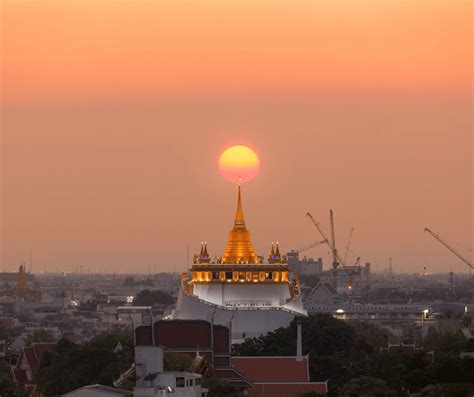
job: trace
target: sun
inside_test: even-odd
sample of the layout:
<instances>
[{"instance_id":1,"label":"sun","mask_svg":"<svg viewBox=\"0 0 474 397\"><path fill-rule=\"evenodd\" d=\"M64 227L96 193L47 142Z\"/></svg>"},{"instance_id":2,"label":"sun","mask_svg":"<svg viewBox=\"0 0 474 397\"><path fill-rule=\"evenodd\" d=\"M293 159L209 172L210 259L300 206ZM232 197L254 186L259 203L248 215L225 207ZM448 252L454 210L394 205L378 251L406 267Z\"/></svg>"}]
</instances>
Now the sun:
<instances>
[{"instance_id":1,"label":"sun","mask_svg":"<svg viewBox=\"0 0 474 397\"><path fill-rule=\"evenodd\" d=\"M234 183L247 182L253 179L258 173L260 166L260 161L258 156L254 150L247 146L241 145L236 145L226 148L223 153L220 155L218 163L219 170L223 177Z\"/></svg>"}]
</instances>

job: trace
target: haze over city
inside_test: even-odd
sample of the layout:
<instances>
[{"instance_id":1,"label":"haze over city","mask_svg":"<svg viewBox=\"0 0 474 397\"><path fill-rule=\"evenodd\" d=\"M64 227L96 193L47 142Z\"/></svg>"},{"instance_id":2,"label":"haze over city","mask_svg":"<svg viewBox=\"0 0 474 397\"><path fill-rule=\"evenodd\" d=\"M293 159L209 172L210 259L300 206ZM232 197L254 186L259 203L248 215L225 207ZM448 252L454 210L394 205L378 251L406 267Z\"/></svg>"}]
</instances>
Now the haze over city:
<instances>
[{"instance_id":1,"label":"haze over city","mask_svg":"<svg viewBox=\"0 0 474 397\"><path fill-rule=\"evenodd\" d=\"M304 214L309 211L329 230L329 209L334 209L337 243L343 248L354 226L350 263L359 256L379 271L386 267L390 256L397 272L465 272L468 268L422 231L428 225L468 256L472 255L472 116L471 1L459 1L267 2L145 2L41 1L29 2L10 0L2 2L2 58L1 262L6 270L14 270L33 253L33 271L76 271L80 266L101 272L185 271L188 246L190 258L206 240L211 256L222 254L235 211L236 186L220 176L217 157L231 144L252 146L260 158L259 175L241 187L246 220L257 253L266 256L272 241L279 241L283 251L299 248L321 238ZM332 263L327 248L321 246L307 252L308 256L322 257L326 268Z\"/></svg>"}]
</instances>

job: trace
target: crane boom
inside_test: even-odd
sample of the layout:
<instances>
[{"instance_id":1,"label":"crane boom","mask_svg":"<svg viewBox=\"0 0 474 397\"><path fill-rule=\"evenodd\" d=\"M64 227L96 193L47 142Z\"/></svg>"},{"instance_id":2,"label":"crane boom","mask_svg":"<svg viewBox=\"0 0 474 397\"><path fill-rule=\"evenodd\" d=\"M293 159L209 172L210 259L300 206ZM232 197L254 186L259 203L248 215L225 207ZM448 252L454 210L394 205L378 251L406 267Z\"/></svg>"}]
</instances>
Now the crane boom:
<instances>
[{"instance_id":1,"label":"crane boom","mask_svg":"<svg viewBox=\"0 0 474 397\"><path fill-rule=\"evenodd\" d=\"M437 234L431 231L429 228L425 227L424 231L428 233L434 238L438 241L444 246L451 252L472 269L474 268L474 267L471 262L453 248L446 242Z\"/></svg>"},{"instance_id":2,"label":"crane boom","mask_svg":"<svg viewBox=\"0 0 474 397\"><path fill-rule=\"evenodd\" d=\"M324 242L328 245L330 249L337 261L336 260L336 265L339 265L340 262L343 266L345 264L344 263L339 257L337 253L338 252L334 252L332 245L329 240L325 233L320 226L318 222L316 222L312 215L309 212L305 215L308 217L324 239Z\"/></svg>"},{"instance_id":3,"label":"crane boom","mask_svg":"<svg viewBox=\"0 0 474 397\"><path fill-rule=\"evenodd\" d=\"M350 231L349 237L345 252L344 259L344 263L348 262L347 261L347 258L351 243L352 239L352 235L354 230L354 227L352 227Z\"/></svg>"},{"instance_id":4,"label":"crane boom","mask_svg":"<svg viewBox=\"0 0 474 397\"><path fill-rule=\"evenodd\" d=\"M323 241L317 241L307 245L302 248L296 250L297 253L303 252L312 248L320 245L326 243L326 240L321 240Z\"/></svg>"},{"instance_id":5,"label":"crane boom","mask_svg":"<svg viewBox=\"0 0 474 397\"><path fill-rule=\"evenodd\" d=\"M334 227L333 212L331 208L330 210L330 222L331 236L331 240L333 259L333 266L335 269L338 265L338 257L335 240L335 234Z\"/></svg>"}]
</instances>

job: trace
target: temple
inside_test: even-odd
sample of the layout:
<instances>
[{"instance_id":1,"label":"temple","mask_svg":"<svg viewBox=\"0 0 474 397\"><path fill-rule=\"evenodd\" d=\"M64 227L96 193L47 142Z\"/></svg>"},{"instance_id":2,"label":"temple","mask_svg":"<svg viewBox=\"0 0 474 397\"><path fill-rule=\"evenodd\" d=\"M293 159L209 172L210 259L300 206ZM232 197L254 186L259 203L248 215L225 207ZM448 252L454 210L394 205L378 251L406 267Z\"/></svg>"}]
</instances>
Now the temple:
<instances>
[{"instance_id":1,"label":"temple","mask_svg":"<svg viewBox=\"0 0 474 397\"><path fill-rule=\"evenodd\" d=\"M24 299L25 301L36 302L41 301L42 295L42 291L29 288L27 276L24 265L20 265L16 283L16 288L3 290L0 290L0 297L8 297L14 299Z\"/></svg>"},{"instance_id":2,"label":"temple","mask_svg":"<svg viewBox=\"0 0 474 397\"><path fill-rule=\"evenodd\" d=\"M238 188L237 207L233 227L229 233L227 243L222 256L211 259L208 250L207 242L202 242L199 254L195 255L189 272L183 273L177 304L172 314L173 319L200 319L231 327L232 333L232 340L236 342L249 337L259 336L288 325L295 315L306 315L301 298L298 276L291 271L287 264L285 256L281 256L278 243L273 243L267 260L257 254L252 243L250 233L246 226L242 203L240 184Z\"/></svg>"}]
</instances>

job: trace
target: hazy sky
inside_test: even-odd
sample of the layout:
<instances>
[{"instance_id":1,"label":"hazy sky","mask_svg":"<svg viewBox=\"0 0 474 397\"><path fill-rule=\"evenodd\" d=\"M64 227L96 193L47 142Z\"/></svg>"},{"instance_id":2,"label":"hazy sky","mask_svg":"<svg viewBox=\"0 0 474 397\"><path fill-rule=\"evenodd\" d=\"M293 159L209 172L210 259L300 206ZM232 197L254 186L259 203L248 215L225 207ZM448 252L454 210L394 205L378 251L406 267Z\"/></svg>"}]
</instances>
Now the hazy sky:
<instances>
[{"instance_id":1,"label":"hazy sky","mask_svg":"<svg viewBox=\"0 0 474 397\"><path fill-rule=\"evenodd\" d=\"M304 215L308 210L329 230L328 209L335 211L337 245L343 252L351 227L355 227L350 262L360 256L381 271L392 255L395 270L465 271L466 267L422 230L426 225L442 234L465 255L471 255L473 226L472 63L472 2L455 0L263 1L170 1L4 0L1 4L2 151L1 156L1 269L13 270L33 252L33 271L75 270L80 266L105 271L185 270L187 243L192 255L206 239L211 255L222 255L235 210L236 187L220 177L216 161L223 148L234 143L250 144L262 158L259 177L243 186L244 211L257 253L267 255L272 241L279 240L284 252L321 239ZM327 248L320 246L306 253L330 263Z\"/></svg>"}]
</instances>

